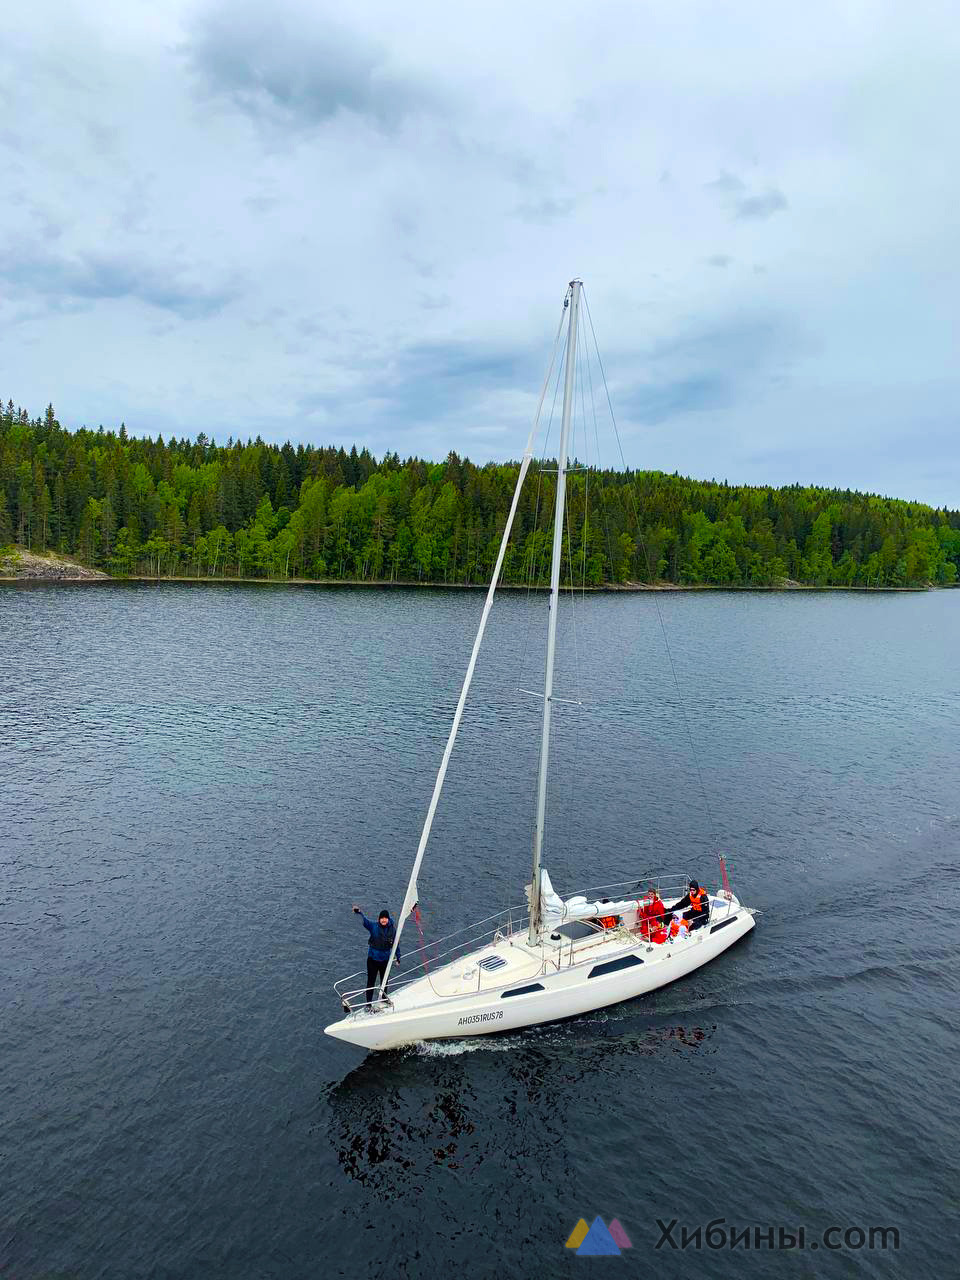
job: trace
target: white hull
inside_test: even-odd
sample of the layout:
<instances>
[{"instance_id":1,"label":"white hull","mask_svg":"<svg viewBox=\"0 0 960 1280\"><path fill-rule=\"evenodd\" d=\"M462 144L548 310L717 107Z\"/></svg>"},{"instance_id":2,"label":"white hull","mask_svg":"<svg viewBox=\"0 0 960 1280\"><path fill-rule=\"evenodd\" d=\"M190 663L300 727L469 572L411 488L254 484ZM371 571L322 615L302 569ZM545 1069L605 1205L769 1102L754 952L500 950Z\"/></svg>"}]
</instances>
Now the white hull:
<instances>
[{"instance_id":1,"label":"white hull","mask_svg":"<svg viewBox=\"0 0 960 1280\"><path fill-rule=\"evenodd\" d=\"M514 1030L567 1018L644 995L683 977L719 956L754 927L754 913L734 900L713 913L709 924L674 942L656 945L625 929L614 930L597 940L556 948L556 958L543 961L543 949L530 950L517 933L391 993L390 1005L369 1011L363 1007L325 1028L326 1034L369 1050L390 1050L428 1039L455 1039ZM477 957L501 956L508 962L492 974L475 967ZM475 981L477 990L463 991L464 980Z\"/></svg>"}]
</instances>

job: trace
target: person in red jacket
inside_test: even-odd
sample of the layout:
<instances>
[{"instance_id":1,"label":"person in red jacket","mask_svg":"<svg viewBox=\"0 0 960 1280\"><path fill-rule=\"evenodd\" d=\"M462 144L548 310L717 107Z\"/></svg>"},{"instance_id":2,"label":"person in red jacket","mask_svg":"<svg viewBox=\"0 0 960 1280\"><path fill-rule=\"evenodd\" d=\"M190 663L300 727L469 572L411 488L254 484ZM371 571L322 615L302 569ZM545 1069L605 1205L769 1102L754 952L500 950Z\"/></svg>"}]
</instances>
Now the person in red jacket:
<instances>
[{"instance_id":1,"label":"person in red jacket","mask_svg":"<svg viewBox=\"0 0 960 1280\"><path fill-rule=\"evenodd\" d=\"M645 896L639 912L641 936L648 939L661 928L664 915L664 907L657 890L651 890Z\"/></svg>"}]
</instances>

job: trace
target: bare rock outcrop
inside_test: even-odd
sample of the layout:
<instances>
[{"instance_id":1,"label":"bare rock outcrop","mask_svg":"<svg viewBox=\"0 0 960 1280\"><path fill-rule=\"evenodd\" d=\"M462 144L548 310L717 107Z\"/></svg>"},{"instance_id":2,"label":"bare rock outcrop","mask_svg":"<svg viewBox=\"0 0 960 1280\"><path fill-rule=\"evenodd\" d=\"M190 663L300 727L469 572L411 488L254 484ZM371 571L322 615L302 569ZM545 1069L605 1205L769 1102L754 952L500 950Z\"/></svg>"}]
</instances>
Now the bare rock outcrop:
<instances>
[{"instance_id":1,"label":"bare rock outcrop","mask_svg":"<svg viewBox=\"0 0 960 1280\"><path fill-rule=\"evenodd\" d=\"M74 580L108 580L109 575L101 571L88 568L74 561L63 558L51 553L40 555L21 548L0 550L0 578L19 580L53 581Z\"/></svg>"}]
</instances>

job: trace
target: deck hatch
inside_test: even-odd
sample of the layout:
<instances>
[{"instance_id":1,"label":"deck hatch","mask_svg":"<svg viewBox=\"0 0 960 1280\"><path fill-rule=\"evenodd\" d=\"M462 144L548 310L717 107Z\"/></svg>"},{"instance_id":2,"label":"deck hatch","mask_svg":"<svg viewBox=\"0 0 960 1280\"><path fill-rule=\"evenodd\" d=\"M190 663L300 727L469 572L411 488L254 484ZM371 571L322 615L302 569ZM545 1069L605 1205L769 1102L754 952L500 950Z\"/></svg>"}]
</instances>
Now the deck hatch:
<instances>
[{"instance_id":1,"label":"deck hatch","mask_svg":"<svg viewBox=\"0 0 960 1280\"><path fill-rule=\"evenodd\" d=\"M643 964L643 960L636 955L631 954L594 966L589 973L588 978L599 976L615 972Z\"/></svg>"},{"instance_id":2,"label":"deck hatch","mask_svg":"<svg viewBox=\"0 0 960 1280\"><path fill-rule=\"evenodd\" d=\"M596 935L598 928L583 921L576 920L560 925L555 931L568 940L577 940Z\"/></svg>"},{"instance_id":3,"label":"deck hatch","mask_svg":"<svg viewBox=\"0 0 960 1280\"><path fill-rule=\"evenodd\" d=\"M482 969L488 972L493 971L505 966L507 963L506 959L498 955L494 954L481 958L478 962L478 966Z\"/></svg>"}]
</instances>

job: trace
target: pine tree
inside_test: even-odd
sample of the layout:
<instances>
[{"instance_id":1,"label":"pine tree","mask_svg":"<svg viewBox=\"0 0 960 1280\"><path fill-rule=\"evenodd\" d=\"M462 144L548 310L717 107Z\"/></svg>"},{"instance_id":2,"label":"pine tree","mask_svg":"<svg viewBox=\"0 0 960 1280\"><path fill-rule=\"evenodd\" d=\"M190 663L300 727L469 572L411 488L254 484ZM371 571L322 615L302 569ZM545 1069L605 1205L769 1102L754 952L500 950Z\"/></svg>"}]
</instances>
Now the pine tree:
<instances>
[{"instance_id":1,"label":"pine tree","mask_svg":"<svg viewBox=\"0 0 960 1280\"><path fill-rule=\"evenodd\" d=\"M109 496L105 496L100 504L100 514L99 523L100 535L98 556L101 562L105 564L109 561L113 554L115 542L116 524L113 506Z\"/></svg>"},{"instance_id":2,"label":"pine tree","mask_svg":"<svg viewBox=\"0 0 960 1280\"><path fill-rule=\"evenodd\" d=\"M62 552L65 548L65 498L64 483L62 473L58 471L54 484L53 500L51 512L51 529L55 545Z\"/></svg>"},{"instance_id":3,"label":"pine tree","mask_svg":"<svg viewBox=\"0 0 960 1280\"><path fill-rule=\"evenodd\" d=\"M5 491L0 486L0 547L6 546L12 542L13 535Z\"/></svg>"}]
</instances>

